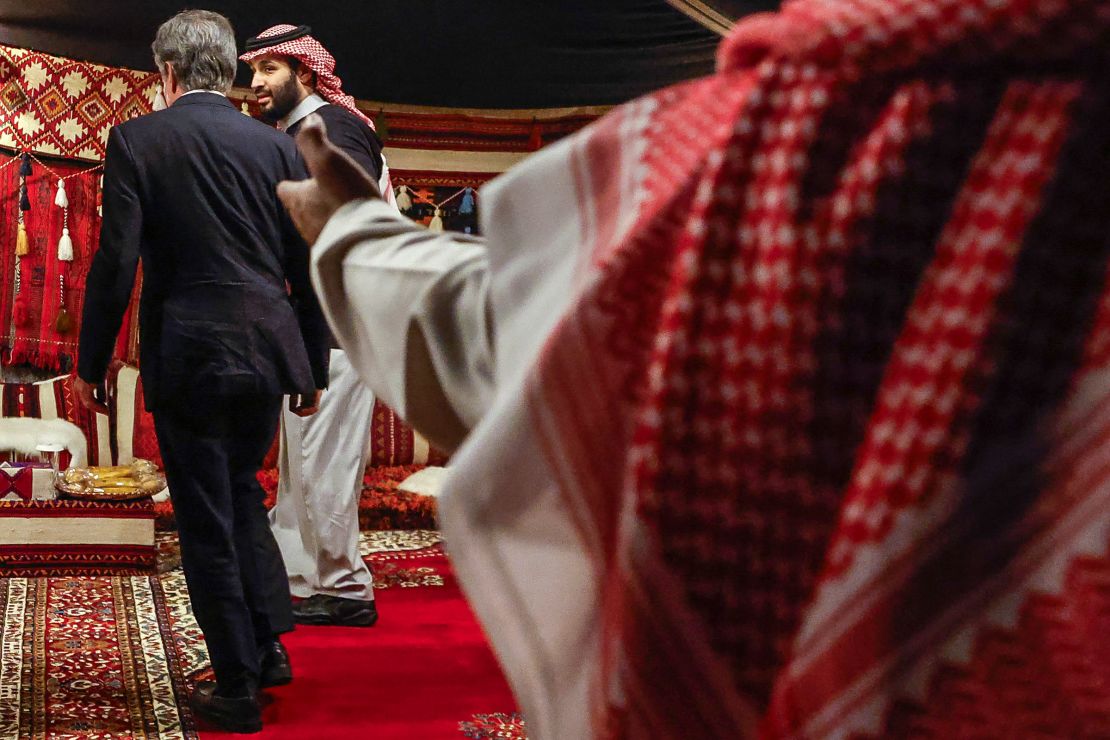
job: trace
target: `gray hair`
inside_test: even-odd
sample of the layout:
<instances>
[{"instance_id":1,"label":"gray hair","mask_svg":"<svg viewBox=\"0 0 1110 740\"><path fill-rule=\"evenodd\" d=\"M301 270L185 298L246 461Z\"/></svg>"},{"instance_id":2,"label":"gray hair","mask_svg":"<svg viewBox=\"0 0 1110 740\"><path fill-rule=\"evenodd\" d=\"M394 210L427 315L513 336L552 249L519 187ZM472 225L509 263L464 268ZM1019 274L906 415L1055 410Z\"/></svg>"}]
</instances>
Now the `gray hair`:
<instances>
[{"instance_id":1,"label":"gray hair","mask_svg":"<svg viewBox=\"0 0 1110 740\"><path fill-rule=\"evenodd\" d=\"M152 46L155 62L160 72L164 73L166 64L172 64L179 84L186 90L212 90L225 93L231 88L235 74L238 54L233 30L229 20L218 13L202 10L185 10L160 25Z\"/></svg>"}]
</instances>

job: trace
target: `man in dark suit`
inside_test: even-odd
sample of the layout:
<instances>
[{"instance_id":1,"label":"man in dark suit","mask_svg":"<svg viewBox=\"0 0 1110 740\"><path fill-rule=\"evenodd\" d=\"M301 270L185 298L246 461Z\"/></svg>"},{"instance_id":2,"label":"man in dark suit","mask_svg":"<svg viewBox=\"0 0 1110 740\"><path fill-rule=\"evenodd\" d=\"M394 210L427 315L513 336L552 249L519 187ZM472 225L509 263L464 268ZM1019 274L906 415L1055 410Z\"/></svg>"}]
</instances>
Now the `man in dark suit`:
<instances>
[{"instance_id":1,"label":"man in dark suit","mask_svg":"<svg viewBox=\"0 0 1110 740\"><path fill-rule=\"evenodd\" d=\"M256 690L292 680L289 662L277 636L293 627L288 587L279 550L269 528L261 489L254 477L275 435L283 394L298 413L310 413L327 379L328 331L308 279L308 252L277 199L274 185L283 178L303 179L303 164L290 138L240 113L224 96L233 81L237 52L232 28L225 17L206 11L184 11L162 25L152 46L169 108L116 126L108 135L101 240L88 277L80 341L77 393L86 406L101 406L93 391L103 380L141 258L144 276L140 307L140 363L147 405L153 415L178 524L184 569L196 618L205 636L217 682L199 686L192 702L198 714L230 731L255 732L262 728Z\"/></svg>"}]
</instances>

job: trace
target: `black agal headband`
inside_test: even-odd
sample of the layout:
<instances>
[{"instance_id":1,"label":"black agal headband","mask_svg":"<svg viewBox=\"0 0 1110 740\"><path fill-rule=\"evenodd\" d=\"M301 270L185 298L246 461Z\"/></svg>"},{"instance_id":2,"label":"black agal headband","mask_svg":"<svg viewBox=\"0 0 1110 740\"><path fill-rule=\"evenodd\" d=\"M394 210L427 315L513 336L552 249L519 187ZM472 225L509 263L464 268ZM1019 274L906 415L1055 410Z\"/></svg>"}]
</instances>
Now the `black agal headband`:
<instances>
[{"instance_id":1,"label":"black agal headband","mask_svg":"<svg viewBox=\"0 0 1110 740\"><path fill-rule=\"evenodd\" d=\"M273 46L289 41L307 36L311 34L311 27L306 25L300 25L292 30L282 33L270 36L256 36L247 39L245 43L245 51L248 52Z\"/></svg>"}]
</instances>

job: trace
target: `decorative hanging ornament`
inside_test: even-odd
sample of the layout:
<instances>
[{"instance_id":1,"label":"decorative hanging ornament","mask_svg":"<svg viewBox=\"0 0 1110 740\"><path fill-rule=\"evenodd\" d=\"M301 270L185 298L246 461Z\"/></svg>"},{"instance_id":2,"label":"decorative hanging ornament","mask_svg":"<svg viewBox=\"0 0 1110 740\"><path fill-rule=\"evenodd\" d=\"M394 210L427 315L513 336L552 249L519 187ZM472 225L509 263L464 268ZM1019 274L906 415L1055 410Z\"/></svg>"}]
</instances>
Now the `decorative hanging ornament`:
<instances>
[{"instance_id":1,"label":"decorative hanging ornament","mask_svg":"<svg viewBox=\"0 0 1110 740\"><path fill-rule=\"evenodd\" d=\"M72 317L67 311L65 305L65 280L64 273L60 272L59 277L59 311L55 319L54 326L55 331L60 334L65 334L71 331L74 323Z\"/></svg>"},{"instance_id":2,"label":"decorative hanging ornament","mask_svg":"<svg viewBox=\"0 0 1110 740\"><path fill-rule=\"evenodd\" d=\"M58 243L58 259L63 261L72 262L74 258L73 244L70 235L68 227L68 217L69 203L65 188L65 183L63 179L58 179L58 189L55 200L55 205L63 209L63 227L62 234Z\"/></svg>"},{"instance_id":3,"label":"decorative hanging ornament","mask_svg":"<svg viewBox=\"0 0 1110 740\"><path fill-rule=\"evenodd\" d=\"M475 203L474 192L472 188L466 187L460 202L459 211L458 211L460 215L469 215L475 212Z\"/></svg>"},{"instance_id":4,"label":"decorative hanging ornament","mask_svg":"<svg viewBox=\"0 0 1110 740\"><path fill-rule=\"evenodd\" d=\"M29 253L29 242L24 221L24 213L30 210L30 203L27 191L27 179L32 173L31 162L29 153L22 153L19 174L19 194L17 210L17 231L15 252L17 256L21 257Z\"/></svg>"},{"instance_id":5,"label":"decorative hanging ornament","mask_svg":"<svg viewBox=\"0 0 1110 740\"><path fill-rule=\"evenodd\" d=\"M396 198L397 206L400 211L406 211L412 208L412 202L409 189L406 185L401 185L396 194Z\"/></svg>"},{"instance_id":6,"label":"decorative hanging ornament","mask_svg":"<svg viewBox=\"0 0 1110 740\"><path fill-rule=\"evenodd\" d=\"M102 217L103 186L104 176L102 171L98 179L96 202L97 204L97 213L98 217Z\"/></svg>"},{"instance_id":7,"label":"decorative hanging ornament","mask_svg":"<svg viewBox=\"0 0 1110 740\"><path fill-rule=\"evenodd\" d=\"M442 212L440 208L436 206L434 215L429 225L429 230L439 232L445 231L442 216Z\"/></svg>"},{"instance_id":8,"label":"decorative hanging ornament","mask_svg":"<svg viewBox=\"0 0 1110 740\"><path fill-rule=\"evenodd\" d=\"M17 256L21 257L26 256L29 252L29 242L24 223L20 217L17 223L17 230L16 247L15 252Z\"/></svg>"}]
</instances>

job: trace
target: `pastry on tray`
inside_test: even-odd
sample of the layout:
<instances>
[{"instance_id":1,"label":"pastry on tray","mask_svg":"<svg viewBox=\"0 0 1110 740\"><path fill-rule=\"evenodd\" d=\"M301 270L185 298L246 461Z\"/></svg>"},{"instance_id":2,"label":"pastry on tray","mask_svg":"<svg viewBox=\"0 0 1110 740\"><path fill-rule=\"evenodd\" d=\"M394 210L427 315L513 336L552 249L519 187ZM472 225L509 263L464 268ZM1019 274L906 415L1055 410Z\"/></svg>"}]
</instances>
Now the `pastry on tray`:
<instances>
[{"instance_id":1,"label":"pastry on tray","mask_svg":"<svg viewBox=\"0 0 1110 740\"><path fill-rule=\"evenodd\" d=\"M164 489L166 484L164 477L151 462L143 460L137 460L129 466L101 466L70 468L59 475L55 485L58 491L72 498L95 500L131 500L154 495Z\"/></svg>"}]
</instances>

